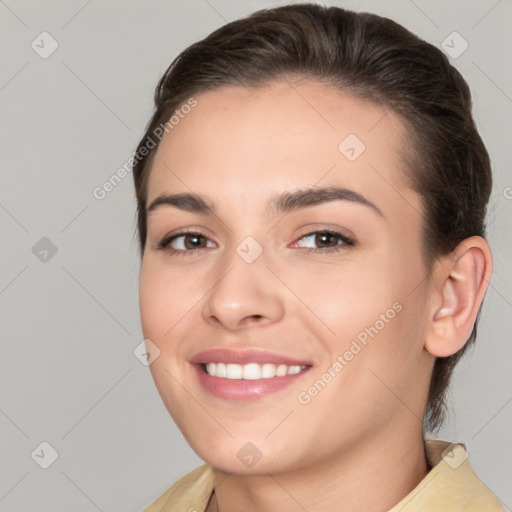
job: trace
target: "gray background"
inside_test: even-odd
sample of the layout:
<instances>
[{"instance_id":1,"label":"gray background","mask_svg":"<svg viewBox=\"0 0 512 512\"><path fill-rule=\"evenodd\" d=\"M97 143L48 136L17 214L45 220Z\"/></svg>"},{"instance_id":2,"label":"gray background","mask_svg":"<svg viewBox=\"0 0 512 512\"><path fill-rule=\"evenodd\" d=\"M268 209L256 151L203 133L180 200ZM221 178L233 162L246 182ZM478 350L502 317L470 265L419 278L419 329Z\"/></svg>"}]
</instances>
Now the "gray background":
<instances>
[{"instance_id":1,"label":"gray background","mask_svg":"<svg viewBox=\"0 0 512 512\"><path fill-rule=\"evenodd\" d=\"M286 2L217 0L169 1L74 0L65 2L0 0L1 44L0 96L2 175L0 218L2 225L2 263L0 267L0 303L2 323L0 370L0 511L140 511L183 474L202 463L185 442L161 402L148 369L132 353L142 340L137 295L139 260L135 234L135 204L131 173L101 201L92 194L132 155L152 110L152 95L158 79L178 52L223 24L260 8ZM496 267L485 302L476 349L458 366L452 388L453 414L438 438L466 442L473 469L510 511L512 506L512 425L511 326L512 302L511 233L512 195L511 144L512 81L510 72L512 4L511 0L453 1L394 0L386 1L341 1L328 3L390 16L436 46L455 30L469 43L469 49L452 61L467 79L473 91L476 119L493 161L495 184L489 215L489 237ZM46 59L30 47L34 39L40 51L50 49L51 40L38 37L45 30L60 46ZM38 446L46 440L59 454L48 470L38 466L51 458L50 449Z\"/></svg>"}]
</instances>

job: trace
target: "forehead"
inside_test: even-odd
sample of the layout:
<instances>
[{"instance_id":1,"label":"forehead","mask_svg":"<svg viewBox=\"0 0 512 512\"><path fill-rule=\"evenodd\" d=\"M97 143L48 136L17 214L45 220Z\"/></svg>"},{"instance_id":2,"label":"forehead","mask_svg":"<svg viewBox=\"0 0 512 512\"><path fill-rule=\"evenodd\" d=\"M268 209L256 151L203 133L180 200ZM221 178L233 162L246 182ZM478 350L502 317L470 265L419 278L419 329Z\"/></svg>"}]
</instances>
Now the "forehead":
<instances>
[{"instance_id":1,"label":"forehead","mask_svg":"<svg viewBox=\"0 0 512 512\"><path fill-rule=\"evenodd\" d=\"M396 115L383 107L354 97L330 85L318 82L295 83L283 81L264 88L225 87L196 95L197 105L165 134L156 153L148 185L147 203L163 192L191 192L234 202L246 207L275 193L298 187L337 185L360 192L378 203L390 203L382 208L393 207L399 214L400 206L410 210L412 203L419 201L414 192L406 187L402 154L406 133L404 126Z\"/></svg>"}]
</instances>

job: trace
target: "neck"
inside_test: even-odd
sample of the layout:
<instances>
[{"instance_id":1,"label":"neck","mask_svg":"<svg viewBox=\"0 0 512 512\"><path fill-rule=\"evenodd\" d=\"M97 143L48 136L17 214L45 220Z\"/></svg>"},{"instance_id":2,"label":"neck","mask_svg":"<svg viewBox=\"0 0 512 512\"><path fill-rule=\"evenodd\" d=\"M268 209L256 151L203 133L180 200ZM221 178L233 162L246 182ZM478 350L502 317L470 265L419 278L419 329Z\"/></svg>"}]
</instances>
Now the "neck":
<instances>
[{"instance_id":1,"label":"neck","mask_svg":"<svg viewBox=\"0 0 512 512\"><path fill-rule=\"evenodd\" d=\"M302 510L310 512L333 510L340 512L384 512L390 509L415 488L429 472L423 444L423 431L417 429L404 436L404 429L397 429L391 433L384 433L369 440L363 438L355 447L340 453L333 454L330 460L322 460L321 464L305 467L286 473L255 475L241 475L215 470L215 492L206 512L232 512L239 509L248 512L270 512L278 509L283 512Z\"/></svg>"}]
</instances>

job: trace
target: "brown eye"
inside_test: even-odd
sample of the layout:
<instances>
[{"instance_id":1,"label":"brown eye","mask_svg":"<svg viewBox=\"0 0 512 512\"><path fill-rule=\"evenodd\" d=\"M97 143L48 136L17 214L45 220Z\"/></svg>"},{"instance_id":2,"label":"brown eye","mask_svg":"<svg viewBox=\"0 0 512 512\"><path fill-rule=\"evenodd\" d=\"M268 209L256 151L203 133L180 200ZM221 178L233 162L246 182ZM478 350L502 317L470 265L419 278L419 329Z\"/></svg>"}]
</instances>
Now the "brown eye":
<instances>
[{"instance_id":1,"label":"brown eye","mask_svg":"<svg viewBox=\"0 0 512 512\"><path fill-rule=\"evenodd\" d=\"M352 239L338 232L329 230L322 230L309 233L304 235L299 239L298 244L302 241L306 241L306 243L298 246L306 248L310 251L317 252L326 252L340 250L344 248L350 247L355 245L355 241Z\"/></svg>"},{"instance_id":2,"label":"brown eye","mask_svg":"<svg viewBox=\"0 0 512 512\"><path fill-rule=\"evenodd\" d=\"M184 241L183 245L187 249L193 249L205 247L206 245L205 241L207 240L201 235L191 234L187 234L189 235L183 235Z\"/></svg>"},{"instance_id":3,"label":"brown eye","mask_svg":"<svg viewBox=\"0 0 512 512\"><path fill-rule=\"evenodd\" d=\"M338 238L334 235L330 233L317 233L315 236L315 244L322 246L332 247L338 245L339 240L339 236Z\"/></svg>"},{"instance_id":4,"label":"brown eye","mask_svg":"<svg viewBox=\"0 0 512 512\"><path fill-rule=\"evenodd\" d=\"M172 253L185 253L204 248L215 246L215 244L208 245L209 241L207 237L200 233L190 232L186 232L164 238L158 245L158 248L167 250Z\"/></svg>"}]
</instances>

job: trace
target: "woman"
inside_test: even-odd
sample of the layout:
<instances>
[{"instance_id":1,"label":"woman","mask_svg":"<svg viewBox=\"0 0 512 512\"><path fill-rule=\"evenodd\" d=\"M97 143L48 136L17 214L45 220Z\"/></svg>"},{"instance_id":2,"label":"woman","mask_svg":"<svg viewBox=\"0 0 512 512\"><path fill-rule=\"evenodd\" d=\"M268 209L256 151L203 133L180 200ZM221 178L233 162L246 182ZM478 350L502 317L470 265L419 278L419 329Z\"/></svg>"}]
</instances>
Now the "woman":
<instances>
[{"instance_id":1,"label":"woman","mask_svg":"<svg viewBox=\"0 0 512 512\"><path fill-rule=\"evenodd\" d=\"M223 27L182 52L159 81L155 96L156 109L136 153L134 172L141 248L140 303L142 326L151 363L150 368L162 400L191 447L206 463L169 488L146 511L358 511L504 510L471 469L464 445L427 439L427 431L435 431L443 424L446 392L454 365L475 340L477 318L492 272L492 255L485 238L485 214L492 183L489 157L472 119L469 86L441 52L387 18L309 4L298 4L261 11Z\"/></svg>"}]
</instances>

